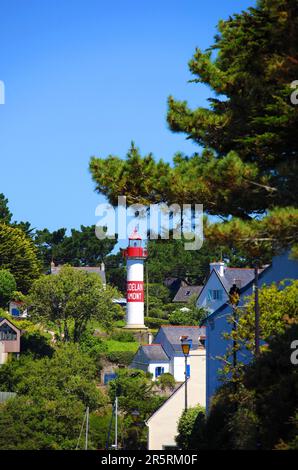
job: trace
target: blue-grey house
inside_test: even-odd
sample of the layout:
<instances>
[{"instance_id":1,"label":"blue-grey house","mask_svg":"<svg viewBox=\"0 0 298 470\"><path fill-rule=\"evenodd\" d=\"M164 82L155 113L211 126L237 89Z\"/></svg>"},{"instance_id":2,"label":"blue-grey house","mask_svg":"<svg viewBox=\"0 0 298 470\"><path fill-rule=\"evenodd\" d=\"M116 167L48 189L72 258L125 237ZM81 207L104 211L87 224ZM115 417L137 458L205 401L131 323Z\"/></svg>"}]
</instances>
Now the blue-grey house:
<instances>
[{"instance_id":1,"label":"blue-grey house","mask_svg":"<svg viewBox=\"0 0 298 470\"><path fill-rule=\"evenodd\" d=\"M231 313L231 306L225 301L219 308L215 310L206 318L204 323L206 327L206 404L208 409L210 400L216 390L221 384L219 373L222 367L222 362L219 358L224 356L229 345L228 340L223 338L223 332L231 332L231 325L227 320ZM286 279L298 279L298 261L289 258L288 252L273 258L272 264L266 267L259 273L259 287L272 284L274 282L280 282ZM250 282L241 288L241 298L239 306L243 305L246 297L253 294L253 279ZM249 360L248 356L242 355L240 350L238 359L245 363Z\"/></svg>"},{"instance_id":2,"label":"blue-grey house","mask_svg":"<svg viewBox=\"0 0 298 470\"><path fill-rule=\"evenodd\" d=\"M205 328L197 326L187 326L162 325L156 336L151 344L144 345L140 346L129 367L143 370L152 373L154 381L164 373L171 373L177 382L183 382L185 379L185 359L181 347L180 336L187 336L191 344L191 349L187 369L187 374L190 378L192 374L192 362L196 362L197 358L197 354L201 353L201 349L205 349L203 344L205 339Z\"/></svg>"}]
</instances>

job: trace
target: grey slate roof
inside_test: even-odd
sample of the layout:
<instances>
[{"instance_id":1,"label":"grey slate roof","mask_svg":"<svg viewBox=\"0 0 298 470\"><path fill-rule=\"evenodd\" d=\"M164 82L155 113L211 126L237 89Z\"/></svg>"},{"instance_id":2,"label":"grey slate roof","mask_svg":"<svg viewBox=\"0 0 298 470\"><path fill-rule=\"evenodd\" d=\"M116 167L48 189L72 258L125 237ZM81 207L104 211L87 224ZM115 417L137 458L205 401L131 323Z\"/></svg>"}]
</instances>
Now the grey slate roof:
<instances>
[{"instance_id":1,"label":"grey slate roof","mask_svg":"<svg viewBox=\"0 0 298 470\"><path fill-rule=\"evenodd\" d=\"M161 327L164 334L169 342L172 346L175 351L181 353L181 345L180 336L188 336L188 339L192 340L192 349L198 349L201 344L199 341L199 335L201 338L205 337L206 331L205 327L193 326L183 326L165 325Z\"/></svg>"},{"instance_id":2,"label":"grey slate roof","mask_svg":"<svg viewBox=\"0 0 298 470\"><path fill-rule=\"evenodd\" d=\"M170 361L169 360L169 358L165 352L161 344L155 344L153 343L149 345L144 345L143 344L142 349L149 361L160 362Z\"/></svg>"},{"instance_id":3,"label":"grey slate roof","mask_svg":"<svg viewBox=\"0 0 298 470\"><path fill-rule=\"evenodd\" d=\"M224 276L221 276L217 273L219 277L227 292L228 292L234 283L236 281L237 287L242 288L252 281L254 278L254 268L232 268L226 267L224 271ZM264 270L260 268L259 273L260 273Z\"/></svg>"},{"instance_id":4,"label":"grey slate roof","mask_svg":"<svg viewBox=\"0 0 298 470\"><path fill-rule=\"evenodd\" d=\"M106 284L106 279L105 270L101 269L101 267L94 267L86 266L83 266L79 267L73 267L73 269L79 270L91 273L95 273L99 275L100 275L103 284ZM51 266L51 274L53 274L54 275L59 273L62 267L63 266L60 265L56 266Z\"/></svg>"},{"instance_id":5,"label":"grey slate roof","mask_svg":"<svg viewBox=\"0 0 298 470\"><path fill-rule=\"evenodd\" d=\"M173 300L173 302L177 302L188 303L194 294L197 298L203 288L203 286L181 286L175 296Z\"/></svg>"}]
</instances>

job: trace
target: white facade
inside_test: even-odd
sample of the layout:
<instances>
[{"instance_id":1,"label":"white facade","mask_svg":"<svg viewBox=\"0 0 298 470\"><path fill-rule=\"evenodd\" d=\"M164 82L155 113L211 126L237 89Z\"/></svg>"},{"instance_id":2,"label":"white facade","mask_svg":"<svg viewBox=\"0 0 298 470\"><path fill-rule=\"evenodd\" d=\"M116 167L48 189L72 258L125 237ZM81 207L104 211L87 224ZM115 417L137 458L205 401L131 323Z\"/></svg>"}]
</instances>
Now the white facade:
<instances>
[{"instance_id":1,"label":"white facade","mask_svg":"<svg viewBox=\"0 0 298 470\"><path fill-rule=\"evenodd\" d=\"M177 435L178 423L184 409L185 403L185 384L183 383L168 399L147 421L148 431L148 450L162 450L167 448L176 446L175 437ZM206 406L206 355L204 347L192 351L188 359L190 365L191 375L187 382L188 394L188 406L192 407L199 404L204 407ZM182 358L184 364L184 358ZM184 370L183 375L184 378Z\"/></svg>"},{"instance_id":2,"label":"white facade","mask_svg":"<svg viewBox=\"0 0 298 470\"><path fill-rule=\"evenodd\" d=\"M131 295L136 295L136 299L139 294L141 301L135 301L133 298L133 301L127 301L126 320L126 324L125 328L133 328L137 329L140 328L145 329L144 320L144 293L142 290L142 295L140 292L132 293ZM132 282L138 282L142 283L142 288L143 290L144 272L144 259L128 258L127 261L127 283Z\"/></svg>"},{"instance_id":3,"label":"white facade","mask_svg":"<svg viewBox=\"0 0 298 470\"><path fill-rule=\"evenodd\" d=\"M174 377L176 382L183 382L185 379L185 360L184 356L174 356L172 362L173 371L172 373ZM190 358L188 358L188 362L190 365Z\"/></svg>"},{"instance_id":4,"label":"white facade","mask_svg":"<svg viewBox=\"0 0 298 470\"><path fill-rule=\"evenodd\" d=\"M151 373L153 376L153 380L157 380L159 378L157 377L156 376L156 368L163 368L163 373L171 373L170 371L170 367L169 363L159 362L161 363L155 362L157 363L149 363L147 371Z\"/></svg>"},{"instance_id":5,"label":"white facade","mask_svg":"<svg viewBox=\"0 0 298 470\"><path fill-rule=\"evenodd\" d=\"M8 357L8 353L4 352L4 345L0 340L0 365L5 364L7 361Z\"/></svg>"},{"instance_id":6,"label":"white facade","mask_svg":"<svg viewBox=\"0 0 298 470\"><path fill-rule=\"evenodd\" d=\"M217 274L214 269L213 269L209 277L207 282L203 288L198 298L197 302L197 306L206 308L211 313L216 310L228 301L228 295L223 285L220 280L220 278Z\"/></svg>"}]
</instances>

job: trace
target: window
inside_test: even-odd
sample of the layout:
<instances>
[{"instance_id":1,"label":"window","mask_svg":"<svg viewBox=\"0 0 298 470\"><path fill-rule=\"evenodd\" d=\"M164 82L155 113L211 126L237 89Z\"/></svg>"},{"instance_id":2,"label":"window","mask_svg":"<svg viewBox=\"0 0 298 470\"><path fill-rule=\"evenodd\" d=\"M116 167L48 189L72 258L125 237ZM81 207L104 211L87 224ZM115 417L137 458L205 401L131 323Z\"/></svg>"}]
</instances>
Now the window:
<instances>
[{"instance_id":1,"label":"window","mask_svg":"<svg viewBox=\"0 0 298 470\"><path fill-rule=\"evenodd\" d=\"M221 301L223 297L223 293L221 289L219 290L217 290L209 289L208 294L208 300L211 301Z\"/></svg>"},{"instance_id":2,"label":"window","mask_svg":"<svg viewBox=\"0 0 298 470\"><path fill-rule=\"evenodd\" d=\"M7 324L4 323L0 328L0 340L5 341L10 341L10 340L14 341L17 339L17 335L15 331Z\"/></svg>"},{"instance_id":3,"label":"window","mask_svg":"<svg viewBox=\"0 0 298 470\"><path fill-rule=\"evenodd\" d=\"M164 372L164 367L159 367L161 366L155 368L155 378L156 378L163 374Z\"/></svg>"}]
</instances>

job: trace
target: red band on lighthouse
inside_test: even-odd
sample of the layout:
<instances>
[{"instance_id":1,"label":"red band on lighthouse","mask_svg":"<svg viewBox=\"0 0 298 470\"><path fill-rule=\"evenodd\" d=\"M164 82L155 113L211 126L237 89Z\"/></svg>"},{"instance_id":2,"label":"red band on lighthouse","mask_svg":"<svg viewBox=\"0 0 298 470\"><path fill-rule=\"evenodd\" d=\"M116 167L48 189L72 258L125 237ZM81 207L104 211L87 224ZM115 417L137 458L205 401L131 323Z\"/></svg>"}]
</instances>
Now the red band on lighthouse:
<instances>
[{"instance_id":1,"label":"red band on lighthouse","mask_svg":"<svg viewBox=\"0 0 298 470\"><path fill-rule=\"evenodd\" d=\"M127 302L144 302L144 285L143 281L128 281L127 284Z\"/></svg>"}]
</instances>

